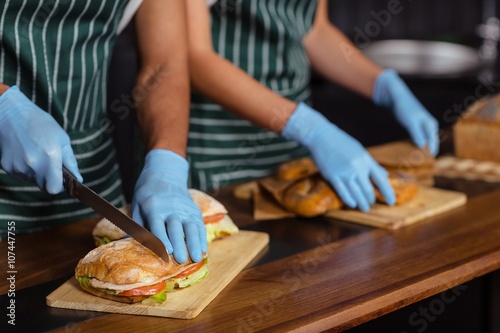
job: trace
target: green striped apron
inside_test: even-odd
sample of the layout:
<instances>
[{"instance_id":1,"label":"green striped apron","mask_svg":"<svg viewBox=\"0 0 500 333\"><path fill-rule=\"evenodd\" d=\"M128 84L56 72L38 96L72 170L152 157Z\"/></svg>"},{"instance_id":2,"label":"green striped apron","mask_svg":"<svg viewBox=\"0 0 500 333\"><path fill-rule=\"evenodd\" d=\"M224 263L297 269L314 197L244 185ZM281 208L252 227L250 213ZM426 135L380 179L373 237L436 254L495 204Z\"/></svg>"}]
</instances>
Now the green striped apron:
<instances>
[{"instance_id":1,"label":"green striped apron","mask_svg":"<svg viewBox=\"0 0 500 333\"><path fill-rule=\"evenodd\" d=\"M303 101L308 102L310 98L310 65L301 41L309 30L314 20L317 1L311 0L219 0L211 8L213 45L217 53L227 59L269 88L287 98L299 102ZM188 157L191 165L190 186L204 190L216 189L226 185L268 175L273 172L279 163L308 154L306 150L295 142L287 141L268 130L253 126L248 121L237 118L217 104L197 94L193 94L191 107L190 130L188 144Z\"/></svg>"},{"instance_id":2,"label":"green striped apron","mask_svg":"<svg viewBox=\"0 0 500 333\"><path fill-rule=\"evenodd\" d=\"M73 149L85 184L118 207L125 204L111 135L112 127L106 118L106 92L108 64L115 39L117 26L129 0L49 0L43 1L21 0L3 0L0 9L0 81L8 85L17 85L23 93L41 108L51 114L70 136ZM93 210L65 194L51 195L38 189L34 184L15 179L1 170L0 175L0 230L4 232L9 221L15 221L16 232L31 231L94 215Z\"/></svg>"}]
</instances>

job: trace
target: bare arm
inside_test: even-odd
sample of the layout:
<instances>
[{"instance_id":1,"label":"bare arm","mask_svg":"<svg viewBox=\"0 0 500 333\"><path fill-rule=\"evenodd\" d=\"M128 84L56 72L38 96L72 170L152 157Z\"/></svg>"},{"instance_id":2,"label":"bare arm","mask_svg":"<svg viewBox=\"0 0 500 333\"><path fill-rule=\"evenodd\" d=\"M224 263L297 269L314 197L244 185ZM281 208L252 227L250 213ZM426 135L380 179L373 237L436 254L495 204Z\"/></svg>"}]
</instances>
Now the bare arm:
<instances>
[{"instance_id":1,"label":"bare arm","mask_svg":"<svg viewBox=\"0 0 500 333\"><path fill-rule=\"evenodd\" d=\"M363 97L371 98L374 84L376 78L382 69L365 57L353 43L347 39L345 35L330 23L328 16L328 5L327 0L319 0L315 21L313 27L303 41L304 46L307 52L313 67L322 75L326 78L362 95Z\"/></svg>"},{"instance_id":2,"label":"bare arm","mask_svg":"<svg viewBox=\"0 0 500 333\"><path fill-rule=\"evenodd\" d=\"M10 87L2 83L0 83L0 95L4 93L4 92Z\"/></svg>"},{"instance_id":3,"label":"bare arm","mask_svg":"<svg viewBox=\"0 0 500 333\"><path fill-rule=\"evenodd\" d=\"M187 55L187 29L185 21L185 1L173 0L145 0L136 14L136 21L141 64L134 96L137 107L137 118L147 150L158 149L165 149L173 151L182 156L186 157L186 147L189 122L189 83Z\"/></svg>"},{"instance_id":4,"label":"bare arm","mask_svg":"<svg viewBox=\"0 0 500 333\"><path fill-rule=\"evenodd\" d=\"M210 25L210 16L205 0L187 0L189 29L189 59L191 78L194 88L213 100L232 111L239 116L252 122L257 125L280 133L288 119L295 109L297 104L275 93L269 89L227 60L221 57L213 50Z\"/></svg>"}]
</instances>

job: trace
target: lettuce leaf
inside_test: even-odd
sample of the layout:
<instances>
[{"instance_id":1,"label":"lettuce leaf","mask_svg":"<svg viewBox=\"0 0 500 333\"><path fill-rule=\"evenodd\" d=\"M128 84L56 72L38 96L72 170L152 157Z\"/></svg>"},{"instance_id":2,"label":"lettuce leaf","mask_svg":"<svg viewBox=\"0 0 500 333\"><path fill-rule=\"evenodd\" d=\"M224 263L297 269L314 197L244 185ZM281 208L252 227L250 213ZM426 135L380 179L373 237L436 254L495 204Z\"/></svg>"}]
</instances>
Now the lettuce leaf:
<instances>
[{"instance_id":1,"label":"lettuce leaf","mask_svg":"<svg viewBox=\"0 0 500 333\"><path fill-rule=\"evenodd\" d=\"M156 305L164 303L167 299L167 288L154 295L149 296L149 297L141 301L142 304L149 305Z\"/></svg>"},{"instance_id":2,"label":"lettuce leaf","mask_svg":"<svg viewBox=\"0 0 500 333\"><path fill-rule=\"evenodd\" d=\"M91 278L87 276L79 276L81 277L77 277L77 279L81 285L85 287L89 287L90 286L89 282L90 283Z\"/></svg>"},{"instance_id":3,"label":"lettuce leaf","mask_svg":"<svg viewBox=\"0 0 500 333\"><path fill-rule=\"evenodd\" d=\"M111 240L106 236L99 236L97 237L98 241L98 246L104 245L111 242Z\"/></svg>"}]
</instances>

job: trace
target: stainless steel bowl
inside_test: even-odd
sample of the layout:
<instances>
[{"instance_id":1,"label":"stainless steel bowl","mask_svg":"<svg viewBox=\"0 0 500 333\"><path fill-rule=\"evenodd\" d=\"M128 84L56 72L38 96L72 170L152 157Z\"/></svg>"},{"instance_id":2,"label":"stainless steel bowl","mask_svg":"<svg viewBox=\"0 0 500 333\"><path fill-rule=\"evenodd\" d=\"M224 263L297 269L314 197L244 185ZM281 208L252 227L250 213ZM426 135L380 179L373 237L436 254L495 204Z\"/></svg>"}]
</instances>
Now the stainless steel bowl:
<instances>
[{"instance_id":1,"label":"stainless steel bowl","mask_svg":"<svg viewBox=\"0 0 500 333\"><path fill-rule=\"evenodd\" d=\"M476 50L467 46L453 43L429 41L405 40L384 40L382 41L374 41L370 45L363 49L365 55L379 65L386 68L393 68L403 75L415 77L428 78L455 78L474 75L481 68L482 64L481 58Z\"/></svg>"}]
</instances>

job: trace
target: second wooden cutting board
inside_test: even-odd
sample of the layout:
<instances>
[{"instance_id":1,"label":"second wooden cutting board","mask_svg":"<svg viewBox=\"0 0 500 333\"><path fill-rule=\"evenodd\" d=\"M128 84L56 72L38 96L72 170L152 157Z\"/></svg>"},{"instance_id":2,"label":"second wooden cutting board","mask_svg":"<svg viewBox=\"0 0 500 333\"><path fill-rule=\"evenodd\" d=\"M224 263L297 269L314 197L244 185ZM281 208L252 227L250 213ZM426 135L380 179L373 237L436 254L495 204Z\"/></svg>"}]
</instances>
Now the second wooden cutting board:
<instances>
[{"instance_id":1,"label":"second wooden cutting board","mask_svg":"<svg viewBox=\"0 0 500 333\"><path fill-rule=\"evenodd\" d=\"M175 290L167 294L167 301L160 305L129 304L121 303L97 297L82 290L74 277L70 279L45 298L48 305L52 307L103 312L155 316L188 319L196 317L224 288L242 270L269 244L269 235L266 233L241 230L239 233L213 242L209 245L208 258L209 275L196 285L183 289Z\"/></svg>"},{"instance_id":2,"label":"second wooden cutting board","mask_svg":"<svg viewBox=\"0 0 500 333\"><path fill-rule=\"evenodd\" d=\"M404 204L390 207L383 204L376 204L371 207L370 211L366 212L362 212L357 210L349 210L345 209L327 212L327 216L353 222L380 228L393 230L424 220L465 204L468 199L464 193L423 186L419 186L419 191L416 197Z\"/></svg>"}]
</instances>

